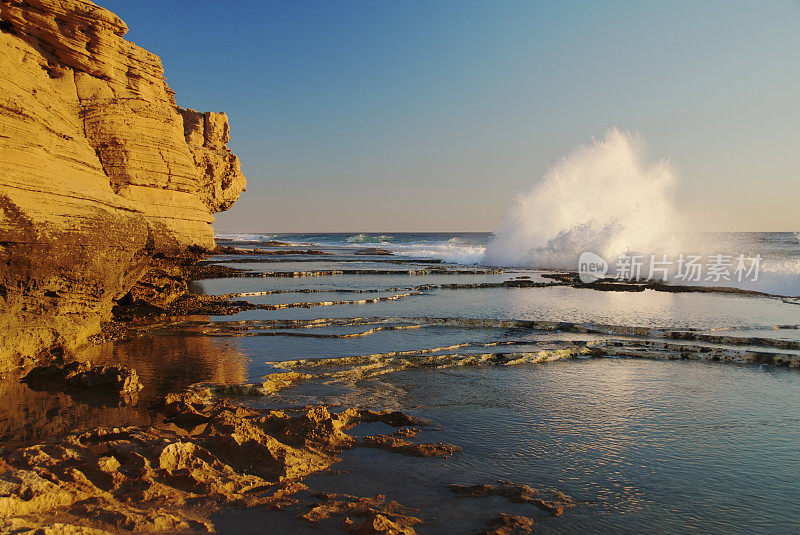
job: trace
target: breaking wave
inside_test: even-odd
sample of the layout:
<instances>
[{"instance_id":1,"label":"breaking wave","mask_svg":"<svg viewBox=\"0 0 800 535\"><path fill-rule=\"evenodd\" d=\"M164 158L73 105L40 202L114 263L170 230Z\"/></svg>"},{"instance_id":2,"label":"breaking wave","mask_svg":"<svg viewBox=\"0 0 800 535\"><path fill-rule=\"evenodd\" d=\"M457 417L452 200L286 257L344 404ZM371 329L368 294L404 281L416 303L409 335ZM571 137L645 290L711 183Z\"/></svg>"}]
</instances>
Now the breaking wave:
<instances>
[{"instance_id":1,"label":"breaking wave","mask_svg":"<svg viewBox=\"0 0 800 535\"><path fill-rule=\"evenodd\" d=\"M593 139L591 144L580 146L547 170L528 192L515 195L486 249L481 264L509 267L525 267L577 271L580 253L593 252L606 261L612 277L620 255L642 255L644 264L642 268L643 277L647 278L650 257L676 259L681 255L699 255L706 258L721 254L734 256L762 254L763 248L753 247L752 238L741 233L711 234L703 231L707 227L701 214L692 214L680 209L674 199L677 179L667 160L647 161L642 139L614 128L601 139ZM777 248L773 256L767 255L762 261L758 280L698 280L686 284L736 287L781 295L800 295L800 233L783 233L790 243L787 249ZM669 282L682 283L670 275Z\"/></svg>"},{"instance_id":2,"label":"breaking wave","mask_svg":"<svg viewBox=\"0 0 800 535\"><path fill-rule=\"evenodd\" d=\"M374 235L360 234L346 238L346 244L352 246L375 244L397 255L425 259L436 259L447 263L462 264L478 264L483 257L485 252L485 245L456 236L448 239L434 240L422 239L418 236L408 237L409 236Z\"/></svg>"},{"instance_id":3,"label":"breaking wave","mask_svg":"<svg viewBox=\"0 0 800 535\"><path fill-rule=\"evenodd\" d=\"M397 244L389 248L393 253L403 256L419 258L439 259L446 263L463 264L471 265L479 263L484 256L485 252L485 246L477 244L470 244L462 243L456 237L445 242L429 243L403 244Z\"/></svg>"},{"instance_id":4,"label":"breaking wave","mask_svg":"<svg viewBox=\"0 0 800 535\"><path fill-rule=\"evenodd\" d=\"M346 239L346 243L355 243L359 244L364 243L372 243L385 244L390 243L393 239L393 237L388 235L381 235L377 236L364 234L360 234L351 236Z\"/></svg>"},{"instance_id":5,"label":"breaking wave","mask_svg":"<svg viewBox=\"0 0 800 535\"><path fill-rule=\"evenodd\" d=\"M591 251L608 260L630 252L641 251L655 254L669 248L675 234L685 229L672 198L677 181L667 161L661 160L650 163L644 161L641 141L626 133L613 128L601 139L580 147L556 164L526 193L517 194L504 214L493 240L488 244L483 262L490 265L564 269L575 270L581 252Z\"/></svg>"}]
</instances>

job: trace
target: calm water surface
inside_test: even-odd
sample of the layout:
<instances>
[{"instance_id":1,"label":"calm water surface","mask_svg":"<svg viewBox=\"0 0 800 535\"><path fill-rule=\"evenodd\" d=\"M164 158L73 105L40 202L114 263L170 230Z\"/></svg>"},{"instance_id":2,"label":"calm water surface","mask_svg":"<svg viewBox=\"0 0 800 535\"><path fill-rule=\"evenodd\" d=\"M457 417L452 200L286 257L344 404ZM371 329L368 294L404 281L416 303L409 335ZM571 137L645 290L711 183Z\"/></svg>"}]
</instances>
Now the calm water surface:
<instances>
[{"instance_id":1,"label":"calm water surface","mask_svg":"<svg viewBox=\"0 0 800 535\"><path fill-rule=\"evenodd\" d=\"M689 362L595 359L516 367L419 370L395 373L390 381L409 390L403 406L412 413L435 421L419 438L462 445L464 452L449 459L416 459L375 450L346 451L337 473L313 477L308 483L316 490L363 495L383 494L415 509L426 521L419 533L473 533L490 517L500 512L537 518L536 533L716 533L767 534L798 533L800 526L795 500L800 488L800 377L793 369L762 373L758 368ZM558 488L580 503L557 518L544 515L531 505L513 504L501 498L456 498L447 490L451 483L492 483L500 479L527 484L535 488ZM245 515L232 511L219 517L219 528L237 531L228 521L254 534L260 521L282 515L254 509ZM363 427L362 433L388 432L381 423Z\"/></svg>"},{"instance_id":2,"label":"calm water surface","mask_svg":"<svg viewBox=\"0 0 800 535\"><path fill-rule=\"evenodd\" d=\"M341 492L362 496L383 494L413 509L425 522L416 528L419 533L474 533L499 511L536 518L536 533L708 533L777 534L800 533L800 517L795 502L800 491L800 373L797 369L698 362L603 358L506 367L415 368L381 376L395 406L435 422L419 434L419 441L453 443L464 451L450 458L414 458L363 448L345 452L334 470L308 479L311 491ZM670 331L735 337L740 343L701 342L708 347L797 354L800 350L800 307L796 300L708 293L604 292L566 287L444 289L437 285L494 283L522 276L541 281L539 270L516 269L500 273L373 273L426 267L465 270L489 239L489 234L328 235L240 236L226 243L250 248L273 238L331 253L327 255L225 256L218 262L255 273L344 269L363 272L311 277L258 277L215 279L197 282L198 290L211 294L281 291L242 298L257 304L307 304L304 308L247 311L231 316L185 318L152 336L89 348L80 358L135 367L145 383L137 405L113 407L7 384L0 405L0 443L11 446L98 425L157 422L148 405L164 392L179 391L196 382L240 383L257 381L284 360L329 358L439 348L438 354L538 350L544 347L605 341L663 341ZM558 517L549 517L530 505L513 504L502 498L457 498L447 488L454 483L492 483L501 480L567 492L578 504ZM295 521L297 512L257 509L224 511L213 518L220 533L263 533L267 526L277 532L340 533L337 523L314 528ZM310 382L249 403L268 408L340 403L351 387ZM772 259L791 262L800 257L791 235L750 235L752 246ZM500 327L495 320L514 319L610 326L602 333ZM430 284L417 295L377 303L310 306L321 301L348 301L395 295ZM414 330L380 330L350 339L331 335L363 333L371 329L412 325ZM356 433L388 432L382 423L357 426ZM367 247L388 248L394 256L358 255ZM624 333L632 325L653 330L636 336ZM426 322L425 318L452 318L450 325ZM364 393L363 404L376 403ZM319 326L308 321L331 320Z\"/></svg>"}]
</instances>

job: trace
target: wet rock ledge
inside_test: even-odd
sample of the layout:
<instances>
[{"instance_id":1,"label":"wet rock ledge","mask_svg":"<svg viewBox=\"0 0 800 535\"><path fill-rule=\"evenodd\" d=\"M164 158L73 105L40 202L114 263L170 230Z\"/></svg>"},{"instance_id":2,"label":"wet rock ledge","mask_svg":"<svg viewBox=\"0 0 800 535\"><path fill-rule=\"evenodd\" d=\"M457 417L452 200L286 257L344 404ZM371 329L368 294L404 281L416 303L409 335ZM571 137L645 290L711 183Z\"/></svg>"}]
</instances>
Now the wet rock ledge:
<instances>
[{"instance_id":1,"label":"wet rock ledge","mask_svg":"<svg viewBox=\"0 0 800 535\"><path fill-rule=\"evenodd\" d=\"M419 456L450 455L459 449L446 444L416 444L409 440L426 421L398 412L349 409L335 414L323 406L313 406L297 411L262 411L238 406L218 397L213 388L198 387L181 394L169 394L158 408L168 422L161 426L135 426L93 429L0 455L0 532L11 532L84 533L214 531L207 516L223 507L266 505L279 509L300 503L299 493L307 488L301 481L308 475L326 469L337 461L337 452L354 447L376 447L401 454ZM309 510L299 520L313 523L338 515L344 515L343 528L360 533L414 533L412 525L420 521L406 514L400 506L383 499L317 495L306 504ZM358 439L345 432L361 422L382 422L399 430L395 433ZM303 377L283 375L268 383L279 388ZM362 517L360 522L351 521L350 516Z\"/></svg>"}]
</instances>

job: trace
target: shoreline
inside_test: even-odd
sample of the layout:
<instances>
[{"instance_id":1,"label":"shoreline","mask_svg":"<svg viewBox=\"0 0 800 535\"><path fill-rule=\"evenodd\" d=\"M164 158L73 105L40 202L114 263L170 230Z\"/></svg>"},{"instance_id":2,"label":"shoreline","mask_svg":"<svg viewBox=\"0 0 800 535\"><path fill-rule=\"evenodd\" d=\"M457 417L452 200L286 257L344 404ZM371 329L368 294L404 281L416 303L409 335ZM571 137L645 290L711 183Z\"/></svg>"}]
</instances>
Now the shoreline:
<instances>
[{"instance_id":1,"label":"shoreline","mask_svg":"<svg viewBox=\"0 0 800 535\"><path fill-rule=\"evenodd\" d=\"M800 353L800 342L762 339L775 353L747 349L751 339L679 329L603 325L582 323L465 318L440 318L424 316L261 321L254 324L259 336L271 335L332 338L370 337L388 329L415 330L437 327L486 329L599 336L599 340L569 342L534 350L513 343L457 345L359 356L273 362L275 372L264 376L262 383L204 383L149 399L145 410L158 416L151 424L93 428L2 453L0 463L14 491L0 502L4 526L9 529L49 523L58 532L68 532L71 525L114 531L121 529L208 531L210 516L224 508L262 506L301 512L298 522L339 522L343 529L361 533L415 533L413 526L425 523L406 508L377 496L314 495L303 482L309 475L332 469L342 452L354 448L375 448L411 457L446 457L459 454L459 444L419 442L427 422L397 410L387 398L378 398L383 410L362 409L365 400L336 409L324 405L262 409L248 407L247 400L273 396L278 392L309 381L342 383L357 392L356 382L378 380L383 375L419 367L510 366L589 358L641 358L659 360L691 360L737 364L800 367L800 354L790 359L781 350ZM130 340L151 336L210 336L208 315L231 315L243 310L276 310L372 302L368 299L261 305L235 300L240 294L208 296L189 291L162 308L137 300L116 309L115 320L104 328L102 340ZM215 260L197 257L192 264L181 263L187 290L193 281L227 274L225 270L208 270ZM382 422L396 428L390 433L358 438L346 432L361 422ZM535 292L552 284L530 285L527 279L511 279L512 285L487 286ZM533 492L532 503L544 499L521 482L502 487L500 493ZM328 326L364 326L356 332L316 334L313 329ZM563 494L562 505L541 506L552 515L571 506L571 498ZM87 364L81 373L107 375L107 366ZM136 385L107 393L125 405L125 393ZM224 336L250 336L248 322L237 322L242 330ZM125 386L133 370L114 368ZM526 521L492 518L487 520L489 526ZM471 285L428 285L427 289L461 289ZM491 484L471 491L480 495L495 492ZM53 358L59 369L69 366L69 358ZM34 497L23 504L13 495ZM353 290L349 292L368 295L375 290ZM146 505L134 507L131 500L143 500ZM715 348L713 344L727 344L729 349ZM415 294L396 294L392 299Z\"/></svg>"}]
</instances>

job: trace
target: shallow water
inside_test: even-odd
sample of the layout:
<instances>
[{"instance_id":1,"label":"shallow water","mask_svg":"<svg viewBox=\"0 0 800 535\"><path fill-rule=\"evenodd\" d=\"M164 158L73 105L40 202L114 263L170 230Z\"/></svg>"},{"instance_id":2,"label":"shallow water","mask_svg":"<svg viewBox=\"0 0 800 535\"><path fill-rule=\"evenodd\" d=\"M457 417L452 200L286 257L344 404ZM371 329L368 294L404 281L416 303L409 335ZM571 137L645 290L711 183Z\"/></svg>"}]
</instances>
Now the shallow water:
<instances>
[{"instance_id":1,"label":"shallow water","mask_svg":"<svg viewBox=\"0 0 800 535\"><path fill-rule=\"evenodd\" d=\"M498 511L537 518L536 533L612 532L617 533L789 533L800 529L792 498L800 489L800 471L793 469L800 449L800 377L796 370L702 363L619 359L592 359L510 367L418 368L383 375L380 380L400 389L399 407L437 423L420 434L420 441L458 443L465 451L449 459L413 459L381 451L358 449L344 453L336 472L313 477L308 483L315 491L340 492L364 496L382 493L414 509L424 520L419 533L467 533L479 530ZM612 326L643 326L661 331L673 329L737 336L746 344L761 337L796 341L800 316L797 306L778 299L718 294L676 294L657 292L600 292L563 287L531 288L430 289L398 301L269 311L257 310L211 319L221 325L238 320L243 331L254 333L272 322L326 318L366 318L370 325L327 327L329 333L353 332L380 324L381 318L406 318L424 323L424 317L561 321L611 326L612 336L621 337ZM240 349L253 357L250 375L269 372L270 362L296 358L327 358L446 346L451 344L515 341L520 344L502 351L526 351L540 343L590 342L605 336L601 334L462 326L424 326L417 330L385 331L360 338L328 339L254 335L239 338ZM513 504L502 498L457 498L447 489L451 483L492 483L500 479L564 491L580 503L559 517L549 517L529 505ZM337 295L336 290L387 288L415 284L405 276L338 276L260 283L271 288L324 288L326 298ZM266 524L292 526L291 514L254 510L223 512L214 519L221 532L257 532ZM336 403L343 392L333 387L303 385L260 403L265 407L313 402ZM521 275L514 275L448 276L426 275L420 284L502 281ZM208 281L205 288L218 294L227 281ZM459 349L461 353L489 351L481 345ZM280 302L295 302L296 294L282 294ZM368 427L362 433L387 431Z\"/></svg>"},{"instance_id":2,"label":"shallow water","mask_svg":"<svg viewBox=\"0 0 800 535\"><path fill-rule=\"evenodd\" d=\"M415 510L425 522L416 528L419 533L469 533L481 530L486 520L500 511L537 518L536 533L791 533L800 531L793 500L800 490L800 401L800 371L770 366L612 358L572 359L557 362L511 366L414 367L347 384L312 380L265 398L237 400L265 408L298 407L313 403L401 408L436 422L417 437L420 441L459 444L465 451L450 458L411 458L378 450L357 449L342 453L343 462L307 482L313 491L344 492L361 496L384 494ZM614 347L635 348L637 355L663 358L667 351L746 351L797 359L800 349L800 305L782 299L713 293L606 292L559 286L543 288L418 288L423 285L496 283L520 277L542 282L541 271L516 269L501 273L355 274L289 278L269 277L210 279L195 285L208 294L266 292L237 298L257 304L297 304L300 308L246 311L230 316L181 318L149 336L88 348L79 358L136 367L145 385L135 406L107 407L89 400L20 388L7 392L0 404L0 435L7 447L94 426L155 422L159 417L148 408L159 395L199 382L252 383L291 360L354 357L403 351L418 355L504 355L564 348L600 347L614 355ZM392 271L444 266L415 257L407 243L394 243L399 256L358 256L358 247L376 243L350 241L344 235L317 247L332 255L220 256L218 262L255 272L360 269ZM529 505L513 504L502 498L456 498L447 488L452 483L494 483L501 478L538 488L555 488L570 494L579 504L558 517L549 517ZM279 512L259 509L225 511L214 518L221 533L262 533L266 525L297 533L340 532L335 524L312 527L295 522L297 511ZM325 305L320 303L391 297L413 288L420 293L390 301ZM468 235L447 238L445 248L460 244L474 245ZM387 432L378 424L356 428L361 433Z\"/></svg>"},{"instance_id":3,"label":"shallow water","mask_svg":"<svg viewBox=\"0 0 800 535\"><path fill-rule=\"evenodd\" d=\"M235 292L249 292L284 289L288 290L315 289L336 290L404 288L409 289L420 285L435 284L475 284L500 282L513 278L510 274L457 274L379 275L375 274L357 275L341 275L298 277L284 277L278 278L270 277L213 279L197 283L203 292L212 295L225 294Z\"/></svg>"},{"instance_id":4,"label":"shallow water","mask_svg":"<svg viewBox=\"0 0 800 535\"><path fill-rule=\"evenodd\" d=\"M724 294L692 293L671 293L648 290L641 292L608 292L562 287L542 288L494 288L451 290L446 289L426 291L421 295L395 301L333 307L273 311L259 310L246 311L236 315L238 320L333 318L367 316L418 316L562 321L641 326L705 329L727 327L795 325L800 321L800 307L776 299ZM231 318L217 317L222 320Z\"/></svg>"},{"instance_id":5,"label":"shallow water","mask_svg":"<svg viewBox=\"0 0 800 535\"><path fill-rule=\"evenodd\" d=\"M278 234L218 235L225 244L230 240L245 240L249 247L258 246L270 240L278 240L306 247L310 245L333 254L363 251L369 247L377 247L394 252L398 257L434 259L460 264L478 264L491 265L496 260L505 266L564 269L570 271L576 271L579 254L586 251L600 252L595 241L584 242L582 236L574 236L578 241L569 240L569 232L576 228L566 228L547 237L552 240L541 250L532 250L525 217L509 230L522 230L521 241L505 240L491 233L374 233ZM707 232L688 232L676 233L674 221L669 225L668 240L682 245L681 250L670 251L673 260L679 253L712 255L722 253L733 256L760 257L760 274L757 280L738 282L727 280L717 281L714 285L738 287L786 296L800 296L800 232L751 233ZM664 243L651 243L648 248L637 252L647 255L655 253ZM541 222L542 214L560 202L542 205L535 217ZM623 189L623 195L630 195L630 187L636 188L641 185L641 176ZM619 231L619 207L613 211L612 227ZM629 229L636 235L642 229L640 223ZM637 201L627 209L638 211L642 205ZM590 182L599 178L594 168L589 175ZM653 223L653 213L648 213L648 229ZM592 199L589 208L600 207L596 199ZM654 229L641 237L653 238ZM599 224L598 233L603 234L603 224ZM614 176L609 178L612 182L620 177ZM615 258L606 258L612 264ZM586 214L576 214L579 219ZM712 284L701 280L700 284ZM601 213L593 215L602 218Z\"/></svg>"},{"instance_id":6,"label":"shallow water","mask_svg":"<svg viewBox=\"0 0 800 535\"><path fill-rule=\"evenodd\" d=\"M337 473L313 477L309 483L316 490L364 495L380 493L416 509L429 523L420 526L419 533L467 533L477 531L486 519L499 512L536 517L536 533L794 533L800 526L793 499L800 490L796 459L800 451L800 377L793 369L764 373L756 369L700 363L598 359L516 367L421 370L395 373L391 381L409 391L402 405L416 414L436 421L436 426L422 432L421 440L460 444L465 451L450 459L414 459L379 451L347 451ZM492 483L499 479L529 484L535 488L556 488L568 493L580 504L558 517L548 517L529 505L513 504L501 498L457 498L447 489L451 483ZM219 525L223 530L228 517L222 514ZM250 522L260 516L253 510Z\"/></svg>"}]
</instances>

